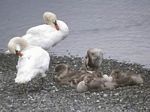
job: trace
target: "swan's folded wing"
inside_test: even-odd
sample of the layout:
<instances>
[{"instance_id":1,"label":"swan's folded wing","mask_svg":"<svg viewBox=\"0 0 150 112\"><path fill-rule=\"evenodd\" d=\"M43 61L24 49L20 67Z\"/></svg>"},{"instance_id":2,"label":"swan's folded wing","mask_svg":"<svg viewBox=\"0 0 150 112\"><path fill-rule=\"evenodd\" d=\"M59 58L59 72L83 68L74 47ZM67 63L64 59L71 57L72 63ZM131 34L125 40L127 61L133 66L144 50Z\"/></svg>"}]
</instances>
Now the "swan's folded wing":
<instances>
[{"instance_id":1,"label":"swan's folded wing","mask_svg":"<svg viewBox=\"0 0 150 112\"><path fill-rule=\"evenodd\" d=\"M39 47L35 48L33 48L25 52L24 51L25 55L23 55L23 56L19 58L18 65L19 68L22 69L20 68L27 69L32 69L30 70L35 69L49 69L47 68L49 65L50 58L49 55L46 51Z\"/></svg>"}]
</instances>

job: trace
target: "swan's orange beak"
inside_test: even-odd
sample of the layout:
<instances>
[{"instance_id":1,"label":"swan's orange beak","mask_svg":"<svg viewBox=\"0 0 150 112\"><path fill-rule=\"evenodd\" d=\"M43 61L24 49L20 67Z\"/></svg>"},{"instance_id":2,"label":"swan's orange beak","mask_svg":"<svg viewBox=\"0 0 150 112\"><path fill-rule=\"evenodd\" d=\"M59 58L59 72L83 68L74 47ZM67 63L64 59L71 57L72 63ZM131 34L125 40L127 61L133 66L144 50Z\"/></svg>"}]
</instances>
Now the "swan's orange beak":
<instances>
[{"instance_id":1,"label":"swan's orange beak","mask_svg":"<svg viewBox=\"0 0 150 112\"><path fill-rule=\"evenodd\" d=\"M24 55L20 52L22 51L17 51L16 49L16 54L18 57L22 57Z\"/></svg>"},{"instance_id":2,"label":"swan's orange beak","mask_svg":"<svg viewBox=\"0 0 150 112\"><path fill-rule=\"evenodd\" d=\"M59 26L58 25L56 20L54 23L56 30L60 30Z\"/></svg>"}]
</instances>

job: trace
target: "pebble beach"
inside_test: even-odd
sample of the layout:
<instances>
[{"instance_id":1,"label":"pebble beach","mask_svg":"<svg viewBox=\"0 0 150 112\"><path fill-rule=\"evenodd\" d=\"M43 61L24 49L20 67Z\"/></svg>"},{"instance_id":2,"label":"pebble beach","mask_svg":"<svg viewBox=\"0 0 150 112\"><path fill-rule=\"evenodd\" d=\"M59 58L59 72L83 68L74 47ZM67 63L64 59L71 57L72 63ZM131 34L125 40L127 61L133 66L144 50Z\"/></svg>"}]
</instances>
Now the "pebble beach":
<instances>
[{"instance_id":1,"label":"pebble beach","mask_svg":"<svg viewBox=\"0 0 150 112\"><path fill-rule=\"evenodd\" d=\"M35 78L27 84L21 85L14 82L15 77L16 73L16 68L15 66L17 62L17 58L13 55L6 55L1 53L0 56L1 61L0 62L0 108L1 112L42 112L40 111L49 112L149 112L150 108L149 103L150 105L150 70L144 68L138 64L118 62L117 60L109 59L104 59L101 68L102 72L109 74L112 69L120 69L124 71L128 71L129 70L141 74L144 79L144 84L140 85L121 87L111 90L102 90L104 91L99 90L89 91L82 93L78 93L75 89L70 87L57 84L54 79L55 74L54 69L57 64L64 63L69 64L73 68L78 70L82 63L83 58L74 56L63 56L51 55L51 61L49 70L47 73L47 77L44 78L44 84L39 76Z\"/></svg>"}]
</instances>

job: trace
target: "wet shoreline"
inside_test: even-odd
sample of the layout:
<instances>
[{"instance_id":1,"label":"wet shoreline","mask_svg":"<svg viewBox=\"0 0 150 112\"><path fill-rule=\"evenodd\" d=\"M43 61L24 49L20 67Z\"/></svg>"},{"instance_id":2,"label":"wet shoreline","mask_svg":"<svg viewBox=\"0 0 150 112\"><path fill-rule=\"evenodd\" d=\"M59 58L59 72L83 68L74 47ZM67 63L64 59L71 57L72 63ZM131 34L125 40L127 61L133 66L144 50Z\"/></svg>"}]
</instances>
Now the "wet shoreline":
<instances>
[{"instance_id":1,"label":"wet shoreline","mask_svg":"<svg viewBox=\"0 0 150 112\"><path fill-rule=\"evenodd\" d=\"M98 111L107 112L107 111L114 112L139 112L143 111L145 112L149 112L150 108L149 106L150 102L150 70L144 68L140 65L120 62L112 59L104 59L101 69L104 73L109 74L112 69L118 68L124 71L130 70L131 71L142 74L144 80L144 84L139 86L139 85L132 86L122 87L112 90L108 90L100 91L101 90L94 91L90 91L83 93L77 93L76 90L68 86L63 86L59 85L55 82L53 78L55 74L54 68L57 64L64 63L70 64L72 68L79 69L82 63L82 58L74 56L63 56L51 55L51 61L50 68L47 74L47 77L44 78L44 84L39 76L37 77L30 82L26 85L19 85L14 83L15 73L16 75L16 70L15 66L17 62L17 57L10 55L0 54L0 106L0 110L7 111L17 111L15 112L24 111L22 112L29 111L35 111L68 112L90 112L90 111L94 112Z\"/></svg>"}]
</instances>

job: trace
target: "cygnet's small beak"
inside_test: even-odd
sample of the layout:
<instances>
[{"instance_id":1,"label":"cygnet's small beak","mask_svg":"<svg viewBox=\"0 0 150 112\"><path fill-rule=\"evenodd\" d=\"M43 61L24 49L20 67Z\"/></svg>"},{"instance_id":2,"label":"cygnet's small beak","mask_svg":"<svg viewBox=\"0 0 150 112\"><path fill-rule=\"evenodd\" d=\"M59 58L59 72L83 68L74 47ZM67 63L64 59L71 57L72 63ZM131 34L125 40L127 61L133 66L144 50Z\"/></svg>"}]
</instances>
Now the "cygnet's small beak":
<instances>
[{"instance_id":1,"label":"cygnet's small beak","mask_svg":"<svg viewBox=\"0 0 150 112\"><path fill-rule=\"evenodd\" d=\"M60 30L59 26L58 25L56 20L54 23L56 30Z\"/></svg>"},{"instance_id":2,"label":"cygnet's small beak","mask_svg":"<svg viewBox=\"0 0 150 112\"><path fill-rule=\"evenodd\" d=\"M22 57L23 55L21 52L21 51L16 50L16 54L18 57Z\"/></svg>"}]
</instances>

